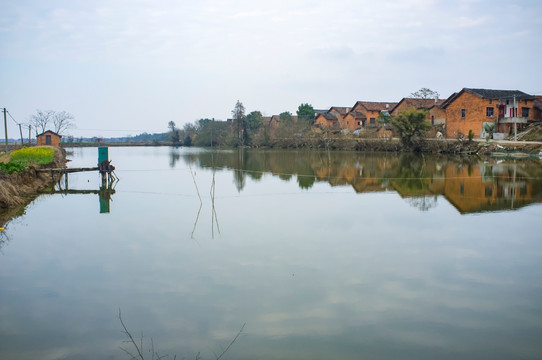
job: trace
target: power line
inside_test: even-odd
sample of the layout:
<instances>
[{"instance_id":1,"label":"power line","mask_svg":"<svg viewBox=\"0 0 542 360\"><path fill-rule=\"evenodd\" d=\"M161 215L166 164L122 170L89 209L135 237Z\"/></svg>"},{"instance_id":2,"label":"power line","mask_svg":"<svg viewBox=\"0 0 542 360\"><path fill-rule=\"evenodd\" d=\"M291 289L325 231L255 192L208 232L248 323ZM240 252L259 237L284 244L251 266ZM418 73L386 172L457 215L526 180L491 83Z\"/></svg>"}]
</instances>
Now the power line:
<instances>
[{"instance_id":1,"label":"power line","mask_svg":"<svg viewBox=\"0 0 542 360\"><path fill-rule=\"evenodd\" d=\"M10 113L10 112L6 110L7 113L10 117L17 125L21 125L21 123L17 122Z\"/></svg>"}]
</instances>

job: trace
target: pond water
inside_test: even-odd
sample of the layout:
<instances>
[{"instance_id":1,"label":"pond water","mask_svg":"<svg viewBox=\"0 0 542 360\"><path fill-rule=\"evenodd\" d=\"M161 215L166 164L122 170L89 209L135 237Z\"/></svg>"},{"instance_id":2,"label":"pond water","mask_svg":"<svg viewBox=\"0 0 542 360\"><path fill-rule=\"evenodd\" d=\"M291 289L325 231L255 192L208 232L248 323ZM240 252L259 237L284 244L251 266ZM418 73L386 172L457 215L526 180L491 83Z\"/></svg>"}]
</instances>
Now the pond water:
<instances>
[{"instance_id":1,"label":"pond water","mask_svg":"<svg viewBox=\"0 0 542 360\"><path fill-rule=\"evenodd\" d=\"M98 173L69 174L68 190L41 196L28 206L25 214L11 221L0 235L0 359L130 359L121 348L135 353L122 331L118 313L138 342L143 334L144 355L150 360L151 339L157 352L181 359L215 359L243 329L223 359L542 359L542 167L539 161L482 161L476 158L458 158L350 152L242 151L214 151L192 148L128 147L108 149L120 181L112 189L102 188ZM97 148L71 148L69 167L96 166Z\"/></svg>"}]
</instances>

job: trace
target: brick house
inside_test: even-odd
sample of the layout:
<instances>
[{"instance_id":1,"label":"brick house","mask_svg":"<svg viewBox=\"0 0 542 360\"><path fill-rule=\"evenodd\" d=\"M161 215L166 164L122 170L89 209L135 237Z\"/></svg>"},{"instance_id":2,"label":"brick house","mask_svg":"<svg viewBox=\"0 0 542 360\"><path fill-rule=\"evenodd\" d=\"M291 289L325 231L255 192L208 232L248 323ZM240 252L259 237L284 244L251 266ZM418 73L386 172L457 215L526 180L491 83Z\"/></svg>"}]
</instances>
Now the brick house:
<instances>
[{"instance_id":1,"label":"brick house","mask_svg":"<svg viewBox=\"0 0 542 360\"><path fill-rule=\"evenodd\" d=\"M43 133L37 135L37 145L40 146L46 146L44 145L53 146L60 146L62 136L50 130L48 130Z\"/></svg>"},{"instance_id":2,"label":"brick house","mask_svg":"<svg viewBox=\"0 0 542 360\"><path fill-rule=\"evenodd\" d=\"M392 108L389 115L395 116L399 113L406 110L412 109L423 110L427 110L426 120L433 125L444 125L446 122L446 113L442 106L446 99L426 99L408 98L404 98Z\"/></svg>"},{"instance_id":3,"label":"brick house","mask_svg":"<svg viewBox=\"0 0 542 360\"><path fill-rule=\"evenodd\" d=\"M337 107L335 106L324 112L320 111L318 112L315 119L314 125L319 127L323 129L340 129L349 128L344 120L345 116L347 115L351 108L345 107Z\"/></svg>"},{"instance_id":4,"label":"brick house","mask_svg":"<svg viewBox=\"0 0 542 360\"><path fill-rule=\"evenodd\" d=\"M484 124L495 124L495 132L509 134L514 128L514 123L517 124L518 130L524 127L530 122L540 120L540 113L537 113L535 103L536 97L517 90L506 90L476 89L464 88L458 93L452 96L443 104L446 114L447 133L448 137L456 137L460 134L467 136L472 129L475 137L485 137L486 133L484 130Z\"/></svg>"},{"instance_id":5,"label":"brick house","mask_svg":"<svg viewBox=\"0 0 542 360\"><path fill-rule=\"evenodd\" d=\"M336 114L326 112L324 113L318 113L315 119L314 125L322 129L325 129L340 128L339 120L338 119Z\"/></svg>"},{"instance_id":6,"label":"brick house","mask_svg":"<svg viewBox=\"0 0 542 360\"><path fill-rule=\"evenodd\" d=\"M357 101L350 112L357 113L360 123L360 127L367 126L376 126L378 123L378 118L381 113L386 111L388 112L398 103L384 102L379 102Z\"/></svg>"}]
</instances>

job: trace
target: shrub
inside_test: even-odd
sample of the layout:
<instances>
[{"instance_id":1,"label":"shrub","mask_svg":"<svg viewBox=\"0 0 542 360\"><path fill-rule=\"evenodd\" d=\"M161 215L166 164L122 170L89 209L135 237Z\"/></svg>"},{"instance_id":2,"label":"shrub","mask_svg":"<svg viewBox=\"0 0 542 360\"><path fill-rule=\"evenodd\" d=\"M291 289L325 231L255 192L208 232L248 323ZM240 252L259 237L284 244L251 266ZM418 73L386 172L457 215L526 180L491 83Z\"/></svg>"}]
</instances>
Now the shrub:
<instances>
[{"instance_id":1,"label":"shrub","mask_svg":"<svg viewBox=\"0 0 542 360\"><path fill-rule=\"evenodd\" d=\"M409 147L413 145L413 141L418 138L422 138L431 127L425 120L426 112L421 110L407 110L399 113L396 117L392 118L391 122L398 134L403 144Z\"/></svg>"},{"instance_id":2,"label":"shrub","mask_svg":"<svg viewBox=\"0 0 542 360\"><path fill-rule=\"evenodd\" d=\"M0 171L2 171L8 174L11 174L15 172L19 173L25 170L26 168L27 167L23 164L19 162L15 161L10 161L7 163L0 163Z\"/></svg>"}]
</instances>

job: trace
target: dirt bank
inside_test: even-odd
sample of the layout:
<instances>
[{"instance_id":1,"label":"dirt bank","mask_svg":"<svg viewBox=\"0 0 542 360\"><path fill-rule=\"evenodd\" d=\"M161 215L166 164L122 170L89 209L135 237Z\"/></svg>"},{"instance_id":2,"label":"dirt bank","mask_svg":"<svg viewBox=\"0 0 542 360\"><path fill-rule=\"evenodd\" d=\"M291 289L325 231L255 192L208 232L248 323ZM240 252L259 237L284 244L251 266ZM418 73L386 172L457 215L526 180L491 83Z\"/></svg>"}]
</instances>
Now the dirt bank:
<instances>
[{"instance_id":1,"label":"dirt bank","mask_svg":"<svg viewBox=\"0 0 542 360\"><path fill-rule=\"evenodd\" d=\"M0 225L9 219L11 214L19 212L21 207L26 205L36 197L40 191L53 185L60 178L47 173L38 173L35 169L52 168L60 168L65 167L66 161L65 151L63 149L54 147L54 159L52 163L45 165L35 166L31 166L26 170L20 173L7 174L0 171Z\"/></svg>"}]
</instances>

